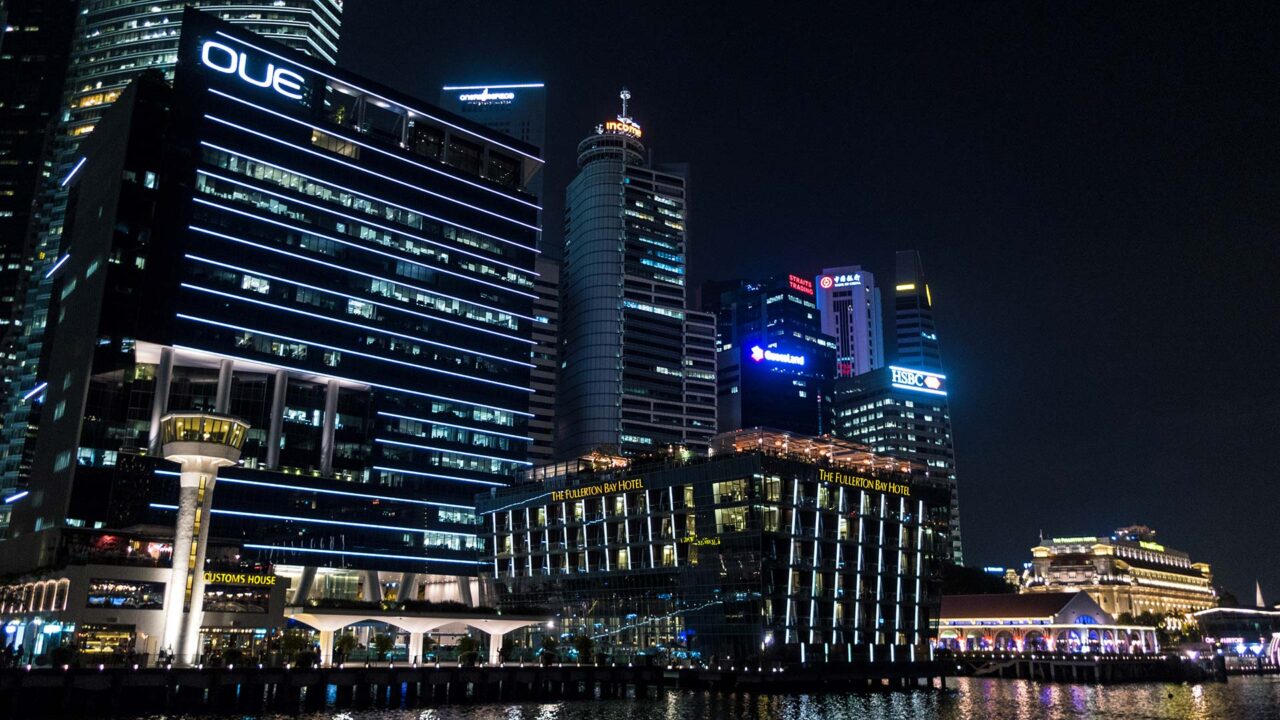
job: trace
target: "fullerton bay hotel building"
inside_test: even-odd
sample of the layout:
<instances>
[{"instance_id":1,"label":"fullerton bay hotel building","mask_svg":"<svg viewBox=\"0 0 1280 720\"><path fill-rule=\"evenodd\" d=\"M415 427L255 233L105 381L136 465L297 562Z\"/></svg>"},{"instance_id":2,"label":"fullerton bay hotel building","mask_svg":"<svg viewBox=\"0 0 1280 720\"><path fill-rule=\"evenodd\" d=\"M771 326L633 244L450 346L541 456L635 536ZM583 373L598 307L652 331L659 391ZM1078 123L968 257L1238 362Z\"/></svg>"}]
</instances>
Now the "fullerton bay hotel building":
<instances>
[{"instance_id":1,"label":"fullerton bay hotel building","mask_svg":"<svg viewBox=\"0 0 1280 720\"><path fill-rule=\"evenodd\" d=\"M561 633L591 637L597 650L619 661L655 656L669 663L697 662L748 665L795 662L907 662L930 659L928 633L938 605L939 559L946 549L949 496L945 489L914 481L924 474L845 442L754 428L718 435L710 458L645 462L602 456L532 469L526 483L482 494L477 501L488 538L481 582L500 607L537 606L558 609Z\"/></svg>"}]
</instances>

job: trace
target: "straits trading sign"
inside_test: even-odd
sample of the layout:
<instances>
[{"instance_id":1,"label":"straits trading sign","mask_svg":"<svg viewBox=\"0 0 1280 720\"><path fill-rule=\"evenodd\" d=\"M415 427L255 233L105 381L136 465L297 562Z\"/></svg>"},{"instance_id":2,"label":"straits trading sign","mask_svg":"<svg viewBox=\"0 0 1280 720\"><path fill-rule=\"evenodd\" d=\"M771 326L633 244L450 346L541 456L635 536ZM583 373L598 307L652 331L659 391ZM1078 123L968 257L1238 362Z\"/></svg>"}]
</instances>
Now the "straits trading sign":
<instances>
[{"instance_id":1,"label":"straits trading sign","mask_svg":"<svg viewBox=\"0 0 1280 720\"><path fill-rule=\"evenodd\" d=\"M890 378L892 387L937 395L946 396L946 376L941 374L927 371L911 369L894 366L890 366Z\"/></svg>"},{"instance_id":2,"label":"straits trading sign","mask_svg":"<svg viewBox=\"0 0 1280 720\"><path fill-rule=\"evenodd\" d=\"M243 82L261 88L268 88L289 99L302 100L306 79L296 72L259 59L251 60L245 52L236 50L225 44L212 40L206 40L201 47L200 58L203 65L217 72L238 77Z\"/></svg>"},{"instance_id":3,"label":"straits trading sign","mask_svg":"<svg viewBox=\"0 0 1280 720\"><path fill-rule=\"evenodd\" d=\"M618 493L645 489L643 478L634 478L574 488L570 488L563 490L551 490L551 502L565 502Z\"/></svg>"},{"instance_id":4,"label":"straits trading sign","mask_svg":"<svg viewBox=\"0 0 1280 720\"><path fill-rule=\"evenodd\" d=\"M820 481L842 486L882 493L889 493L909 497L911 493L910 485L835 471L820 469L819 474Z\"/></svg>"}]
</instances>

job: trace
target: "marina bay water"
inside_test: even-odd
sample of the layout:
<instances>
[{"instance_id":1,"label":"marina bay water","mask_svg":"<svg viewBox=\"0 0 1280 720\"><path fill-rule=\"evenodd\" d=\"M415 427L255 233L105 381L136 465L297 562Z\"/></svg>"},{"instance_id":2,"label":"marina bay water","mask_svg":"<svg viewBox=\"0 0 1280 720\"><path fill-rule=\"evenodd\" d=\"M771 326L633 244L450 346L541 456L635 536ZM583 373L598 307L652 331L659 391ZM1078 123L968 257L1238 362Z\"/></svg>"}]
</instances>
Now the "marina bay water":
<instances>
[{"instance_id":1,"label":"marina bay water","mask_svg":"<svg viewBox=\"0 0 1280 720\"><path fill-rule=\"evenodd\" d=\"M296 720L721 720L1016 720L1057 720L1070 718L1164 720L1252 719L1280 718L1280 676L1234 677L1227 683L1187 684L1072 685L980 678L950 678L947 692L925 691L809 695L801 694L770 695L664 690L656 698L573 701L545 703L469 704L399 710L335 711L289 716ZM177 720L211 720L210 716L191 716Z\"/></svg>"}]
</instances>

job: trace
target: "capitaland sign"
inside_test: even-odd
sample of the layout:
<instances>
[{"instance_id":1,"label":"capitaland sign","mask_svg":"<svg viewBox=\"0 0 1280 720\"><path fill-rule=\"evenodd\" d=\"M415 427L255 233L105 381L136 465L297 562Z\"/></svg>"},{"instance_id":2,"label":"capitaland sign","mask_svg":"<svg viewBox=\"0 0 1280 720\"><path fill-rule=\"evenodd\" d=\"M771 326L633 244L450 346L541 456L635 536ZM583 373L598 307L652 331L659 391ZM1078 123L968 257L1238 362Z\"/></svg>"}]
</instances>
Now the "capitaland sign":
<instances>
[{"instance_id":1,"label":"capitaland sign","mask_svg":"<svg viewBox=\"0 0 1280 720\"><path fill-rule=\"evenodd\" d=\"M945 396L946 392L945 382L946 376L941 374L927 371L889 366L891 385L896 388L905 389L926 393Z\"/></svg>"},{"instance_id":2,"label":"capitaland sign","mask_svg":"<svg viewBox=\"0 0 1280 720\"><path fill-rule=\"evenodd\" d=\"M805 366L806 362L805 356L796 354L785 353L763 348L757 345L750 348L749 352L752 360L756 362L767 362L798 366Z\"/></svg>"},{"instance_id":3,"label":"capitaland sign","mask_svg":"<svg viewBox=\"0 0 1280 720\"><path fill-rule=\"evenodd\" d=\"M274 586L277 581L277 576L269 574L234 572L218 572L206 571L204 575L206 584L240 585L263 586Z\"/></svg>"},{"instance_id":4,"label":"capitaland sign","mask_svg":"<svg viewBox=\"0 0 1280 720\"><path fill-rule=\"evenodd\" d=\"M552 502L564 502L645 489L643 478L633 478L562 490L552 490L551 495Z\"/></svg>"},{"instance_id":5,"label":"capitaland sign","mask_svg":"<svg viewBox=\"0 0 1280 720\"><path fill-rule=\"evenodd\" d=\"M298 73L283 67L278 67L272 62L250 57L244 52L217 41L207 39L201 47L200 58L203 65L217 72L236 77L243 82L256 87L270 90L289 99L300 100L304 97L303 89L306 84L306 79Z\"/></svg>"},{"instance_id":6,"label":"capitaland sign","mask_svg":"<svg viewBox=\"0 0 1280 720\"><path fill-rule=\"evenodd\" d=\"M896 483L876 478L872 478L836 471L819 469L819 480L831 484L876 492L895 494L908 497L912 494L909 484Z\"/></svg>"}]
</instances>

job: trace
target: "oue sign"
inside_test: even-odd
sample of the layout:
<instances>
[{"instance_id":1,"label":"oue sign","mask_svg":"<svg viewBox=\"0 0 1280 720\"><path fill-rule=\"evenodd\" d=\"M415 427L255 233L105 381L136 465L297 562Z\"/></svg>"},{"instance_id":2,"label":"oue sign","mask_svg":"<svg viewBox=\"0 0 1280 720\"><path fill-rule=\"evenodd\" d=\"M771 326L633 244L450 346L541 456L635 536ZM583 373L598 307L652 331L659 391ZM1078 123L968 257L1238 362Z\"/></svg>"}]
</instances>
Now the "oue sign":
<instances>
[{"instance_id":1,"label":"oue sign","mask_svg":"<svg viewBox=\"0 0 1280 720\"><path fill-rule=\"evenodd\" d=\"M263 65L252 63L244 52L235 50L227 45L214 41L206 41L201 48L201 60L204 65L218 72L231 75L236 75L242 80L257 87L273 89L277 93L293 100L303 100L302 90L306 80L299 74L268 62Z\"/></svg>"},{"instance_id":2,"label":"oue sign","mask_svg":"<svg viewBox=\"0 0 1280 720\"><path fill-rule=\"evenodd\" d=\"M945 375L926 371L891 366L889 370L891 375L891 383L893 387L940 395L946 395L945 382Z\"/></svg>"}]
</instances>

